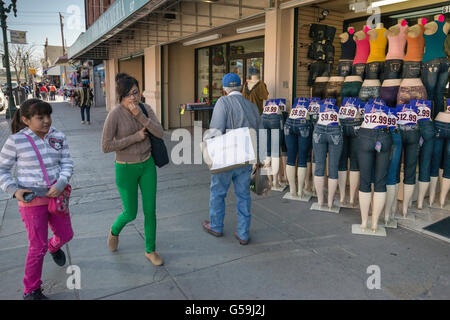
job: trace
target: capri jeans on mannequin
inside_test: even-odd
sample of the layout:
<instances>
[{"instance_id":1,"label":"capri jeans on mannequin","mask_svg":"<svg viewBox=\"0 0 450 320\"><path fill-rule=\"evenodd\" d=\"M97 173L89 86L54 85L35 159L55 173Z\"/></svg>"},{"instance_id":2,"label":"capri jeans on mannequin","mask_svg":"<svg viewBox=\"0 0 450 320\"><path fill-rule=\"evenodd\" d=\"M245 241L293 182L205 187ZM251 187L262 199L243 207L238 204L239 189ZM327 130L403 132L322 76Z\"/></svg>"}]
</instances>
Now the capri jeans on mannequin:
<instances>
[{"instance_id":1,"label":"capri jeans on mannequin","mask_svg":"<svg viewBox=\"0 0 450 320\"><path fill-rule=\"evenodd\" d=\"M387 178L386 183L388 185L394 185L400 183L400 166L402 151L402 141L401 134L398 129L390 129L391 136L393 144L393 146L389 166Z\"/></svg>"},{"instance_id":2,"label":"capri jeans on mannequin","mask_svg":"<svg viewBox=\"0 0 450 320\"><path fill-rule=\"evenodd\" d=\"M267 156L270 157L276 157L276 158L280 157L280 149L283 143L283 116L280 114L264 114L261 116L264 128L267 130ZM278 140L276 137L278 134Z\"/></svg>"},{"instance_id":3,"label":"capri jeans on mannequin","mask_svg":"<svg viewBox=\"0 0 450 320\"><path fill-rule=\"evenodd\" d=\"M311 144L312 126L310 121L305 119L292 119L288 118L285 125L284 130L285 137L287 148L287 165L294 166L296 165L297 156L298 156L298 160L297 167L307 167L308 158L308 153L310 153L311 148Z\"/></svg>"},{"instance_id":4,"label":"capri jeans on mannequin","mask_svg":"<svg viewBox=\"0 0 450 320\"><path fill-rule=\"evenodd\" d=\"M338 169L340 171L347 171L348 167L348 160L350 157L350 171L359 171L359 168L357 156L358 148L356 143L356 139L358 135L358 131L363 119L341 119L340 123L342 127L343 142L343 146Z\"/></svg>"},{"instance_id":5,"label":"capri jeans on mannequin","mask_svg":"<svg viewBox=\"0 0 450 320\"><path fill-rule=\"evenodd\" d=\"M431 166L432 159L433 155L433 149L435 137L435 131L434 126L432 121L424 121L426 120L418 122L420 130L421 135L423 142L420 148L419 159L419 176L418 180L422 182L430 182Z\"/></svg>"},{"instance_id":6,"label":"capri jeans on mannequin","mask_svg":"<svg viewBox=\"0 0 450 320\"><path fill-rule=\"evenodd\" d=\"M338 126L326 126L318 124L315 127L313 135L313 146L315 161L315 170L314 175L322 178L325 174L327 155L328 153L328 179L338 179L338 169L340 157L342 151L343 141L341 128Z\"/></svg>"},{"instance_id":7,"label":"capri jeans on mannequin","mask_svg":"<svg viewBox=\"0 0 450 320\"><path fill-rule=\"evenodd\" d=\"M449 69L450 63L447 58L438 58L429 61L422 64L422 81L426 88L429 100L433 100L432 119L434 119L439 112L444 111L444 103L443 90L444 90L448 80Z\"/></svg>"},{"instance_id":8,"label":"capri jeans on mannequin","mask_svg":"<svg viewBox=\"0 0 450 320\"><path fill-rule=\"evenodd\" d=\"M374 168L374 192L386 192L386 187L387 173L389 165L390 155L392 144L392 139L388 129L372 129L360 128L357 140L358 148L358 161L360 169L360 185L359 190L366 193L371 192L371 185L372 171ZM380 152L375 151L375 147L378 140L381 144L381 148Z\"/></svg>"},{"instance_id":9,"label":"capri jeans on mannequin","mask_svg":"<svg viewBox=\"0 0 450 320\"><path fill-rule=\"evenodd\" d=\"M443 164L443 170L444 168L443 177L449 179L450 179L450 123L435 121L434 125L436 134L435 137L434 144L432 161L431 170L431 177L439 177L439 170L442 159L444 159Z\"/></svg>"},{"instance_id":10,"label":"capri jeans on mannequin","mask_svg":"<svg viewBox=\"0 0 450 320\"><path fill-rule=\"evenodd\" d=\"M412 185L416 185L416 169L418 160L419 150L420 131L418 125L399 125L399 130L401 135L402 141L402 146L404 150L404 184Z\"/></svg>"}]
</instances>

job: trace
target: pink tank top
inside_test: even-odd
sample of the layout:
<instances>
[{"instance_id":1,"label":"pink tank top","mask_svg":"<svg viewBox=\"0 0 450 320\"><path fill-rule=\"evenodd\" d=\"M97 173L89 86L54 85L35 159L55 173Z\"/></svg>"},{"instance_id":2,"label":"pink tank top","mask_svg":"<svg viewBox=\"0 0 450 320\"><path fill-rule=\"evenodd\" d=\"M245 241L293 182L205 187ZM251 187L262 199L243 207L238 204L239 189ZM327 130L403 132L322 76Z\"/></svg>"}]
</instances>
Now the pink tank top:
<instances>
[{"instance_id":1,"label":"pink tank top","mask_svg":"<svg viewBox=\"0 0 450 320\"><path fill-rule=\"evenodd\" d=\"M353 64L366 63L370 52L370 43L368 33L367 35L368 30L364 30L363 32L365 33L366 37L362 40L358 40L354 38L356 45L356 50L355 57L353 63Z\"/></svg>"},{"instance_id":2,"label":"pink tank top","mask_svg":"<svg viewBox=\"0 0 450 320\"><path fill-rule=\"evenodd\" d=\"M388 53L386 56L386 60L394 59L398 59L403 60L405 56L406 34L406 30L408 27L407 25L403 26L399 25L400 30L399 34L395 36L388 36L388 43L389 41L388 49Z\"/></svg>"}]
</instances>

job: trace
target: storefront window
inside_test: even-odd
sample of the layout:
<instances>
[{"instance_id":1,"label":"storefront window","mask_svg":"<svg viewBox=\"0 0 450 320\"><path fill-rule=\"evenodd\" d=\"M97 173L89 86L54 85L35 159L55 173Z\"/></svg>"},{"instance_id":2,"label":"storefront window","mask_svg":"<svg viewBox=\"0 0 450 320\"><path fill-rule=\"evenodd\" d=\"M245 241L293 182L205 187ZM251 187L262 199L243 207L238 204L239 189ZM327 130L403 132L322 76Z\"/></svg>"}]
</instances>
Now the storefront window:
<instances>
[{"instance_id":1,"label":"storefront window","mask_svg":"<svg viewBox=\"0 0 450 320\"><path fill-rule=\"evenodd\" d=\"M209 48L198 49L198 65L197 70L198 74L197 85L197 95L198 99L207 99L209 96Z\"/></svg>"},{"instance_id":2,"label":"storefront window","mask_svg":"<svg viewBox=\"0 0 450 320\"><path fill-rule=\"evenodd\" d=\"M212 100L214 101L221 97L223 89L222 88L222 78L227 72L226 65L227 67L226 50L226 45L221 45L212 47Z\"/></svg>"},{"instance_id":3,"label":"storefront window","mask_svg":"<svg viewBox=\"0 0 450 320\"><path fill-rule=\"evenodd\" d=\"M253 53L257 53L264 52L264 38L259 38L257 39L253 39L230 43L230 55L237 55Z\"/></svg>"}]
</instances>

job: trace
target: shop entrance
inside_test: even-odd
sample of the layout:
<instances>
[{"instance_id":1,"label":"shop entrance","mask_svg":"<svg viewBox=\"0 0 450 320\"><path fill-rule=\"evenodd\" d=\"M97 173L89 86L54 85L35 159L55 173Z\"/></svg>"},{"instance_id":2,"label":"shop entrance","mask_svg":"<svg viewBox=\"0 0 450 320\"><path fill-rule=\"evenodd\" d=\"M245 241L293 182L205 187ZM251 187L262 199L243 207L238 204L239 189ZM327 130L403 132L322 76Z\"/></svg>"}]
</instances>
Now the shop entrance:
<instances>
[{"instance_id":1,"label":"shop entrance","mask_svg":"<svg viewBox=\"0 0 450 320\"><path fill-rule=\"evenodd\" d=\"M263 69L264 53L255 53L253 54L248 54L232 56L230 58L230 63L229 68L230 72L233 72L239 75L241 79L241 83L243 84L251 78L249 70L250 68L254 68L259 71L259 78L263 81Z\"/></svg>"}]
</instances>

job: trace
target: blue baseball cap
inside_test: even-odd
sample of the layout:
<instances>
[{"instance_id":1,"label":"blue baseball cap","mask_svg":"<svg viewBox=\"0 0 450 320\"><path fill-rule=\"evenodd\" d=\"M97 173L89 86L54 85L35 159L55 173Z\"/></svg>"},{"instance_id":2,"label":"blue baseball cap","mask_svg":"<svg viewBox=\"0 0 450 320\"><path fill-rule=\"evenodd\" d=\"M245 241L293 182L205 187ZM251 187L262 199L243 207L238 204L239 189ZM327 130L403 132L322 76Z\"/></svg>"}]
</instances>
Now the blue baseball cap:
<instances>
[{"instance_id":1,"label":"blue baseball cap","mask_svg":"<svg viewBox=\"0 0 450 320\"><path fill-rule=\"evenodd\" d=\"M241 80L239 76L237 74L233 73L228 73L223 77L222 82L223 87L236 87L241 86Z\"/></svg>"}]
</instances>

